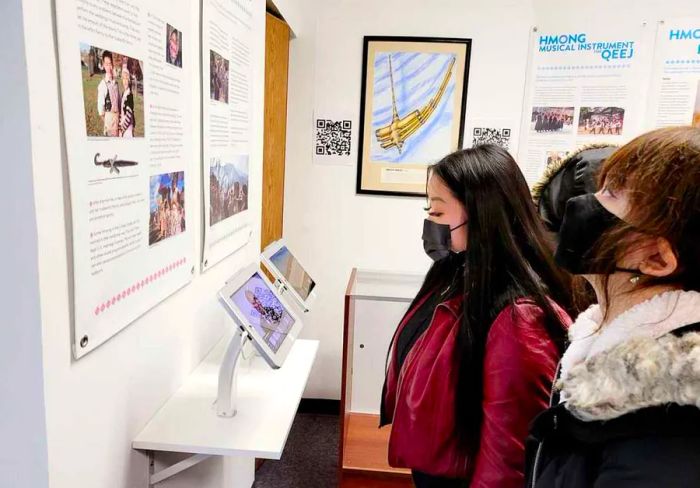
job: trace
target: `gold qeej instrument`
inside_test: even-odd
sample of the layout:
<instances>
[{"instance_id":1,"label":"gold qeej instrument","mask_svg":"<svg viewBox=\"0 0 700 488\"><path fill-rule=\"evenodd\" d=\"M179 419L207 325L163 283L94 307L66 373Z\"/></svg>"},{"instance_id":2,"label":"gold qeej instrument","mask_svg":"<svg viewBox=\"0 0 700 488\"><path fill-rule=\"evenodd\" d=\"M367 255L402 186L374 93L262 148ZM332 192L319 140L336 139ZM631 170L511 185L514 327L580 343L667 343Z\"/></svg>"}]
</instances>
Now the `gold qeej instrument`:
<instances>
[{"instance_id":1,"label":"gold qeej instrument","mask_svg":"<svg viewBox=\"0 0 700 488\"><path fill-rule=\"evenodd\" d=\"M377 139L383 149L387 149L396 147L401 154L403 143L410 137L422 126L427 122L435 110L447 87L456 58L454 56L448 66L440 87L430 101L419 109L414 110L404 117L400 118L398 113L395 96L391 55L389 55L389 65L392 99L393 116L390 124L375 131Z\"/></svg>"}]
</instances>

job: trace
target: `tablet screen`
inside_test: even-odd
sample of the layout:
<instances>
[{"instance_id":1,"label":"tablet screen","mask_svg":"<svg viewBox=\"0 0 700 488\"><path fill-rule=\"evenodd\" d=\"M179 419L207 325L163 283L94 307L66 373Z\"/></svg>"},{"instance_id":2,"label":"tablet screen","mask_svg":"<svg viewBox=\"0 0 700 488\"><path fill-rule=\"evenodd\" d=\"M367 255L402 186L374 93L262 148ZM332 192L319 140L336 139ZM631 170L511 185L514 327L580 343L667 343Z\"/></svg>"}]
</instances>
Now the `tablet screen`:
<instances>
[{"instance_id":1,"label":"tablet screen","mask_svg":"<svg viewBox=\"0 0 700 488\"><path fill-rule=\"evenodd\" d=\"M231 295L231 299L268 346L276 353L287 336L295 321L280 301L263 280L257 272L249 278L247 282Z\"/></svg>"},{"instance_id":2,"label":"tablet screen","mask_svg":"<svg viewBox=\"0 0 700 488\"><path fill-rule=\"evenodd\" d=\"M287 248L286 246L282 246L275 254L271 256L270 260L304 301L306 300L315 286L314 282Z\"/></svg>"}]
</instances>

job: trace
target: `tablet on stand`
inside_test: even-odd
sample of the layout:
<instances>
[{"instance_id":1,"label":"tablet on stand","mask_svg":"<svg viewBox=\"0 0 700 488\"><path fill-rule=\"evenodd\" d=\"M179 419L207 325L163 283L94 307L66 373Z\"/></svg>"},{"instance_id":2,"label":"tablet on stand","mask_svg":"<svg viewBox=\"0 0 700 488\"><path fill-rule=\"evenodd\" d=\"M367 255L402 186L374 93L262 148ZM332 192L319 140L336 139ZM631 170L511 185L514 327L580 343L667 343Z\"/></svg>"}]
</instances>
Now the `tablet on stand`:
<instances>
[{"instance_id":1,"label":"tablet on stand","mask_svg":"<svg viewBox=\"0 0 700 488\"><path fill-rule=\"evenodd\" d=\"M305 313L309 311L316 298L314 291L316 283L288 248L284 240L280 239L266 247L261 254L261 260L265 267L275 278L275 285L282 295L290 295L298 308Z\"/></svg>"},{"instance_id":2,"label":"tablet on stand","mask_svg":"<svg viewBox=\"0 0 700 488\"><path fill-rule=\"evenodd\" d=\"M298 316L279 291L266 277L257 265L251 264L227 281L226 285L218 292L218 296L227 313L236 325L236 331L230 342L219 372L218 395L216 405L217 415L230 418L236 414L236 366L245 341L250 340L263 358L274 369L280 368L288 354L303 325Z\"/></svg>"}]
</instances>

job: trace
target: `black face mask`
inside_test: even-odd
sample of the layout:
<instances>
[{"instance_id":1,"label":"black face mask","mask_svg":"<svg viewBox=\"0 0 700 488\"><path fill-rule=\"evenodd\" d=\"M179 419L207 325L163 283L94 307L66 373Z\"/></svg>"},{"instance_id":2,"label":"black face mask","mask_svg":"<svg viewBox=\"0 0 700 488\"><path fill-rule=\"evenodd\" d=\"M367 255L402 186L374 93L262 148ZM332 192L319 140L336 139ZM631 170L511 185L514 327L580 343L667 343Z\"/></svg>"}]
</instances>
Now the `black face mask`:
<instances>
[{"instance_id":1,"label":"black face mask","mask_svg":"<svg viewBox=\"0 0 700 488\"><path fill-rule=\"evenodd\" d=\"M565 213L559 232L559 244L556 250L555 257L557 264L573 274L603 274L607 272L605 263L597 263L593 254L594 247L602 235L623 221L603 207L593 193L569 199L566 206ZM615 268L615 270L633 273L638 273L638 271L624 268Z\"/></svg>"},{"instance_id":2,"label":"black face mask","mask_svg":"<svg viewBox=\"0 0 700 488\"><path fill-rule=\"evenodd\" d=\"M467 221L451 229L448 224L438 224L425 218L422 237L426 254L434 261L438 261L449 256L451 251L451 232L465 225Z\"/></svg>"}]
</instances>

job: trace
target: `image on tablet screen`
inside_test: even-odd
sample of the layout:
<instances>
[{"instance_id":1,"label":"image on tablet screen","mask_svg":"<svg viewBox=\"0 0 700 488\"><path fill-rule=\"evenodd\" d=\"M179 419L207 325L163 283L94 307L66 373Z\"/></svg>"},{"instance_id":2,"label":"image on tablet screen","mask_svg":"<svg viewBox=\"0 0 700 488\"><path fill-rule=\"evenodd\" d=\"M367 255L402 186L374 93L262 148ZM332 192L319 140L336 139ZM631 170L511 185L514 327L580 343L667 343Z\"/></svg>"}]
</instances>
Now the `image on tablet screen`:
<instances>
[{"instance_id":1,"label":"image on tablet screen","mask_svg":"<svg viewBox=\"0 0 700 488\"><path fill-rule=\"evenodd\" d=\"M273 255L270 259L275 266L284 276L289 283L296 291L303 300L307 300L315 285L314 281L310 277L286 247L283 247Z\"/></svg>"},{"instance_id":2,"label":"image on tablet screen","mask_svg":"<svg viewBox=\"0 0 700 488\"><path fill-rule=\"evenodd\" d=\"M274 352L278 351L295 322L293 318L277 297L263 280L256 272L244 285L231 295L232 300L264 341Z\"/></svg>"}]
</instances>

